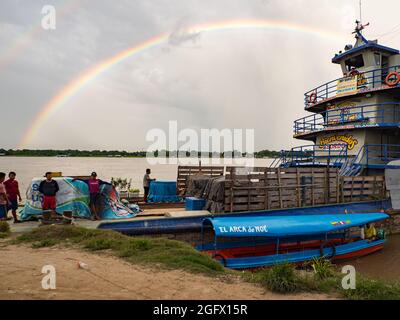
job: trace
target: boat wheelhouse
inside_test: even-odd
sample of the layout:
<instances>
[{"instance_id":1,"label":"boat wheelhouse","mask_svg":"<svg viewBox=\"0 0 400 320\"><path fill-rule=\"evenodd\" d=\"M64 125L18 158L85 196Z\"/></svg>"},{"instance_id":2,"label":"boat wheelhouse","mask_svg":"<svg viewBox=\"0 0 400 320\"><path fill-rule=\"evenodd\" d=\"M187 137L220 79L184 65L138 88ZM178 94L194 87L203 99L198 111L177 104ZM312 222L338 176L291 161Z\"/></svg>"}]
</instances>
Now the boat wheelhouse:
<instances>
[{"instance_id":1,"label":"boat wheelhouse","mask_svg":"<svg viewBox=\"0 0 400 320\"><path fill-rule=\"evenodd\" d=\"M305 93L305 110L313 114L294 121L294 138L309 141L308 145L294 148L289 151L282 151L279 159L273 164L285 167L312 166L325 166L341 168L341 175L352 176L363 174L368 175L382 174L383 170L389 167L395 168L389 164L392 160L400 159L400 54L399 50L378 44L377 40L371 41L366 39L361 32L366 27L357 21L357 26L354 32L356 40L355 45L348 45L333 57L332 62L341 66L342 77L319 86Z\"/></svg>"}]
</instances>

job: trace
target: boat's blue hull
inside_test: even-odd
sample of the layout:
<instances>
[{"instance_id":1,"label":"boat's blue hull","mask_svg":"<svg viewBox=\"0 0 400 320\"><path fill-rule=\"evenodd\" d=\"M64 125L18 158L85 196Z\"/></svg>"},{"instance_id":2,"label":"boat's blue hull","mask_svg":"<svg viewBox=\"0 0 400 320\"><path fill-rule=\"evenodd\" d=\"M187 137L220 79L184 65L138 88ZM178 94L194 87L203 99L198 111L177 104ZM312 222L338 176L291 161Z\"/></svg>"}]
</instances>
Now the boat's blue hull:
<instances>
[{"instance_id":1,"label":"boat's blue hull","mask_svg":"<svg viewBox=\"0 0 400 320\"><path fill-rule=\"evenodd\" d=\"M299 252L291 252L291 253L263 256L240 258L228 258L221 261L227 268L236 269L246 269L266 267L284 263L297 264L312 260L321 257L321 251L317 248L312 250L307 250ZM368 254L380 250L383 246L386 240L379 240L372 242L365 240L359 240L361 241L352 242L335 246L335 252L333 252L333 248L329 247L323 249L323 255L330 257L334 254L334 260L350 259Z\"/></svg>"},{"instance_id":2,"label":"boat's blue hull","mask_svg":"<svg viewBox=\"0 0 400 320\"><path fill-rule=\"evenodd\" d=\"M139 235L160 234L197 232L201 230L203 219L210 216L196 216L197 217L161 218L157 219L141 220L122 221L102 223L97 227L100 229L114 230L129 235ZM245 217L265 215L283 216L288 215L309 215L332 214L366 212L375 212L384 209L390 208L390 200L376 201L340 204L288 209L238 213L226 214L223 216L230 217L240 216Z\"/></svg>"}]
</instances>

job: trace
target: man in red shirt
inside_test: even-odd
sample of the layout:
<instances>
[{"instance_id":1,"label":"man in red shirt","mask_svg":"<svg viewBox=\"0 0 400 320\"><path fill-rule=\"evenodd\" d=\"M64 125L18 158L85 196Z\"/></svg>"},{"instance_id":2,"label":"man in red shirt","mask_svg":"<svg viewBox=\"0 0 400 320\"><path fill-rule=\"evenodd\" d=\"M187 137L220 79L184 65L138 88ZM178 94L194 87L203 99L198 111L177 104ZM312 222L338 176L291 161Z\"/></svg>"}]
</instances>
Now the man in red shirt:
<instances>
[{"instance_id":1,"label":"man in red shirt","mask_svg":"<svg viewBox=\"0 0 400 320\"><path fill-rule=\"evenodd\" d=\"M9 174L9 178L8 180L4 182L4 184L6 191L7 196L9 200L9 204L7 209L12 211L12 214L14 219L14 223L18 223L20 222L17 217L18 204L18 200L21 201L21 197L19 189L18 181L14 178L16 178L16 173L14 172L10 172Z\"/></svg>"}]
</instances>

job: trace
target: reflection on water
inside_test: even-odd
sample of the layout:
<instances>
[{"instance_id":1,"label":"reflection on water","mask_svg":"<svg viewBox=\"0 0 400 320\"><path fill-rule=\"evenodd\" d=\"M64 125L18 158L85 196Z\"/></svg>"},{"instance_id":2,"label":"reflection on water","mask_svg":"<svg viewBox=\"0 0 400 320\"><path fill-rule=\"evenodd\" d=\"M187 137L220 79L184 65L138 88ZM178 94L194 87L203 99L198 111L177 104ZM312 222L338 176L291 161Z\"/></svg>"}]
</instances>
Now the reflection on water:
<instances>
[{"instance_id":1,"label":"reflection on water","mask_svg":"<svg viewBox=\"0 0 400 320\"><path fill-rule=\"evenodd\" d=\"M400 280L400 235L394 235L388 237L387 242L382 250L378 252L372 254L358 259L348 261L345 263L340 264L342 265L352 265L356 268L356 272L369 277L374 278L385 280Z\"/></svg>"}]
</instances>

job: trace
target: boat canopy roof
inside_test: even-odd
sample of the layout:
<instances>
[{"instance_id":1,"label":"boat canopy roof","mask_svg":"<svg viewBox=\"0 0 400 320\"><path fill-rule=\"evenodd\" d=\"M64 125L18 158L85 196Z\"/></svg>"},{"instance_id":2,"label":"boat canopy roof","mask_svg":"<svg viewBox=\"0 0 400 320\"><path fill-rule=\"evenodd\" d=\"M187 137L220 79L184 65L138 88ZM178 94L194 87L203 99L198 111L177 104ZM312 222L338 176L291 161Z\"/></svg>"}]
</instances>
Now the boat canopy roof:
<instances>
[{"instance_id":1,"label":"boat canopy roof","mask_svg":"<svg viewBox=\"0 0 400 320\"><path fill-rule=\"evenodd\" d=\"M216 237L273 237L278 238L304 235L323 234L360 226L377 221L387 219L389 216L383 213L361 213L357 214L318 215L277 216L236 217L216 217L203 220L203 226L212 224Z\"/></svg>"},{"instance_id":2,"label":"boat canopy roof","mask_svg":"<svg viewBox=\"0 0 400 320\"><path fill-rule=\"evenodd\" d=\"M337 64L341 62L343 59L347 58L352 55L363 51L368 49L375 50L390 54L390 55L394 55L399 54L399 50L384 46L372 41L369 41L361 46L355 47L340 54L337 54L333 57L332 62Z\"/></svg>"}]
</instances>

